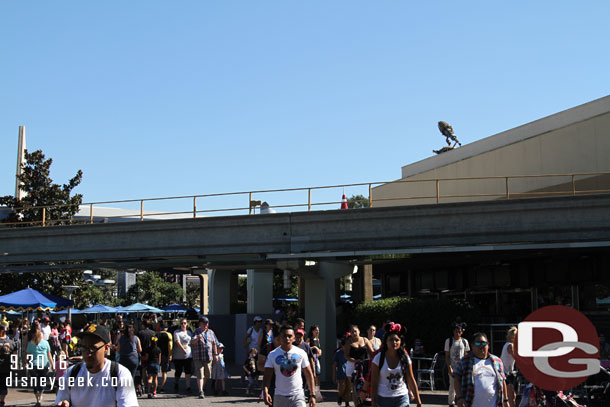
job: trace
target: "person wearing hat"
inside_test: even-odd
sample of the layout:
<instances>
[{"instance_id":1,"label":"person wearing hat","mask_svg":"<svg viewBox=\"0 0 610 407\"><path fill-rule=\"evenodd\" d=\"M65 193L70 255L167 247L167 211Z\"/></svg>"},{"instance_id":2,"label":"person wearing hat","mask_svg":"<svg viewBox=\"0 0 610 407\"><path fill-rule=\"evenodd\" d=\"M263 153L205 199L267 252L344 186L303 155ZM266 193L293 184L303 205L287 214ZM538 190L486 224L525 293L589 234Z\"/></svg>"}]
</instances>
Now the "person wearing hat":
<instances>
[{"instance_id":1,"label":"person wearing hat","mask_svg":"<svg viewBox=\"0 0 610 407\"><path fill-rule=\"evenodd\" d=\"M83 357L83 362L70 367L64 374L60 381L55 405L61 407L89 407L93 404L97 407L137 407L138 403L132 377L128 369L118 363L105 359L110 347L110 334L106 327L94 324L90 324L86 329L76 335L80 340L78 345Z\"/></svg>"},{"instance_id":2,"label":"person wearing hat","mask_svg":"<svg viewBox=\"0 0 610 407\"><path fill-rule=\"evenodd\" d=\"M42 319L41 330L43 335L43 339L47 341L49 341L49 337L51 333L50 320L49 316L44 316Z\"/></svg>"},{"instance_id":3,"label":"person wearing hat","mask_svg":"<svg viewBox=\"0 0 610 407\"><path fill-rule=\"evenodd\" d=\"M11 371L11 354L16 353L17 347L17 343L6 336L6 329L4 324L0 324L0 406L5 406L5 398L8 392L7 385L7 379L10 375Z\"/></svg>"},{"instance_id":4,"label":"person wearing hat","mask_svg":"<svg viewBox=\"0 0 610 407\"><path fill-rule=\"evenodd\" d=\"M204 390L205 381L211 378L211 374L212 362L218 362L218 347L219 343L214 332L209 329L209 319L202 315L199 320L199 328L194 332L191 344L193 360L197 381L200 399L205 398Z\"/></svg>"}]
</instances>

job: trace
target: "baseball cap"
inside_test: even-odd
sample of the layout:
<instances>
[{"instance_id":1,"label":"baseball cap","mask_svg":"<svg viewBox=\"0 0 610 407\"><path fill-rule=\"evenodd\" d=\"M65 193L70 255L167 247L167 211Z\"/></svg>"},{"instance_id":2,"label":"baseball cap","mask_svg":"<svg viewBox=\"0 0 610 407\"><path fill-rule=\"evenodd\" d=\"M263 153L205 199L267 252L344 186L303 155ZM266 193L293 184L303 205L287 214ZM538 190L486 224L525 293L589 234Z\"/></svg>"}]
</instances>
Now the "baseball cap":
<instances>
[{"instance_id":1,"label":"baseball cap","mask_svg":"<svg viewBox=\"0 0 610 407\"><path fill-rule=\"evenodd\" d=\"M223 343L219 343L218 346L218 348L224 348L224 344Z\"/></svg>"},{"instance_id":2,"label":"baseball cap","mask_svg":"<svg viewBox=\"0 0 610 407\"><path fill-rule=\"evenodd\" d=\"M262 317L258 316L255 316L253 320L253 322L261 322L263 321Z\"/></svg>"},{"instance_id":3,"label":"baseball cap","mask_svg":"<svg viewBox=\"0 0 610 407\"><path fill-rule=\"evenodd\" d=\"M50 318L48 316L44 316L43 319L43 321L50 321Z\"/></svg>"},{"instance_id":4,"label":"baseball cap","mask_svg":"<svg viewBox=\"0 0 610 407\"><path fill-rule=\"evenodd\" d=\"M296 334L299 335L299 334L305 336L305 330L303 329L297 329Z\"/></svg>"},{"instance_id":5,"label":"baseball cap","mask_svg":"<svg viewBox=\"0 0 610 407\"><path fill-rule=\"evenodd\" d=\"M202 323L209 323L209 319L205 316L201 316L199 319L199 322Z\"/></svg>"},{"instance_id":6,"label":"baseball cap","mask_svg":"<svg viewBox=\"0 0 610 407\"><path fill-rule=\"evenodd\" d=\"M110 342L110 336L109 332L106 327L99 325L95 324L91 324L87 329L83 331L76 334L76 337L81 338L87 335L95 336L102 340L105 344Z\"/></svg>"}]
</instances>

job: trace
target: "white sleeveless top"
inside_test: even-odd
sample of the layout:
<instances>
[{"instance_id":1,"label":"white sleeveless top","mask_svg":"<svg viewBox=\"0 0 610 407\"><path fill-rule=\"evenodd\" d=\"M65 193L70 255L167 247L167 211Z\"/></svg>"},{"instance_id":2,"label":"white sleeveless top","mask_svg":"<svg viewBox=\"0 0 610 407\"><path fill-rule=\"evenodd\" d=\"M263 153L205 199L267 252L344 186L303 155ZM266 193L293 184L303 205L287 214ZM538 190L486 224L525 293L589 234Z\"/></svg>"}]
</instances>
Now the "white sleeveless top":
<instances>
[{"instance_id":1,"label":"white sleeveless top","mask_svg":"<svg viewBox=\"0 0 610 407\"><path fill-rule=\"evenodd\" d=\"M508 352L508 347L510 343L511 342L506 342L503 347L501 355L501 359L503 363L506 375L507 374L511 374L514 370L515 360L513 356Z\"/></svg>"}]
</instances>

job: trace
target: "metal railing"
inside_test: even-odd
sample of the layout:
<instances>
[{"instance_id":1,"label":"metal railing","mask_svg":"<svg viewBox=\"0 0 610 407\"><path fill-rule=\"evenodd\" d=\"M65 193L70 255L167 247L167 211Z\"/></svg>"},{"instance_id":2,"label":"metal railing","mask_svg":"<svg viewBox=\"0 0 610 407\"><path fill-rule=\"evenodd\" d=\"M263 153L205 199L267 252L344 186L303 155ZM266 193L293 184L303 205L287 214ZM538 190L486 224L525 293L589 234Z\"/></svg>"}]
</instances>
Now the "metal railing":
<instances>
[{"instance_id":1,"label":"metal railing","mask_svg":"<svg viewBox=\"0 0 610 407\"><path fill-rule=\"evenodd\" d=\"M158 220L164 218L196 218L200 215L206 214L246 212L252 214L261 209L262 199L256 199L265 194L283 194L301 192L306 193L306 198L299 202L273 205L274 210L292 209L311 211L319 208L335 206L328 209L339 209L342 200L324 200L317 202L312 199L312 192L358 188L368 191L368 198L354 201L369 207L405 205L413 202L438 204L446 202L524 198L530 197L610 193L610 171L589 173L557 174L511 176L498 176L399 180L386 182L375 182L281 189L263 190L139 199L91 202L81 204L79 209L89 208L89 215L62 219L52 219L49 213L54 209L73 207L76 205L35 206L19 208L0 208L0 211L40 210L40 219L28 222L3 222L1 226L45 226L62 224L93 223L114 219L141 220ZM192 202L187 210L145 211L145 204L185 200ZM395 190L390 193L385 192L386 197L374 198L373 188L380 186L386 187L399 186L406 188L415 186L433 191L429 193L414 192L401 195L402 191ZM100 212L107 208L100 205L135 204L140 207L129 214L96 216L94 212ZM202 210L201 201L219 197L226 198L237 197L243 205L216 208L212 206ZM594 177L609 177L601 180L605 187L587 188L578 188L578 182L589 181ZM517 180L539 180L552 178L564 180L561 182L539 182L533 186L515 186ZM459 192L469 188L463 184L474 181L476 192ZM444 190L455 191L442 194ZM491 180L493 185L487 185Z\"/></svg>"}]
</instances>

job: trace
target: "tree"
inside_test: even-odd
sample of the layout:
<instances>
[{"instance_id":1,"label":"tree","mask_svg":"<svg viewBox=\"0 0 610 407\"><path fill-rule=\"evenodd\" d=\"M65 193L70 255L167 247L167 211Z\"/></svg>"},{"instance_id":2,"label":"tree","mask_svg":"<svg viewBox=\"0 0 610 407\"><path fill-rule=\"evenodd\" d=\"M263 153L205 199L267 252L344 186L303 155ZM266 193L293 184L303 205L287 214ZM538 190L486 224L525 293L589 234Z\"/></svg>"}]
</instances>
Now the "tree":
<instances>
[{"instance_id":1,"label":"tree","mask_svg":"<svg viewBox=\"0 0 610 407\"><path fill-rule=\"evenodd\" d=\"M358 194L360 195L352 195L348 200L348 208L351 209L364 208L368 208L369 206L369 198L362 196L364 195Z\"/></svg>"},{"instance_id":2,"label":"tree","mask_svg":"<svg viewBox=\"0 0 610 407\"><path fill-rule=\"evenodd\" d=\"M200 283L198 280L196 284L187 282L186 287L186 301L188 308L192 308L200 304Z\"/></svg>"},{"instance_id":3,"label":"tree","mask_svg":"<svg viewBox=\"0 0 610 407\"><path fill-rule=\"evenodd\" d=\"M145 302L150 305L157 307L162 307L177 302L181 302L184 295L184 291L178 284L166 282L158 273L152 272L147 272L138 276L135 284L128 289L127 296L128 301L132 303L137 302Z\"/></svg>"},{"instance_id":4,"label":"tree","mask_svg":"<svg viewBox=\"0 0 610 407\"><path fill-rule=\"evenodd\" d=\"M45 160L45 156L40 149L31 153L25 151L25 162L22 166L22 173L18 178L21 183L21 188L26 194L21 200L9 195L0 197L0 204L13 210L3 222L20 223L24 226L38 225L42 224L43 214L42 206L49 206L45 211L45 219L47 224L69 224L73 216L77 213L82 202L82 194L71 196L72 190L79 185L82 179L82 171L78 170L75 176L66 184L60 185L54 183L50 176L51 158Z\"/></svg>"}]
</instances>

